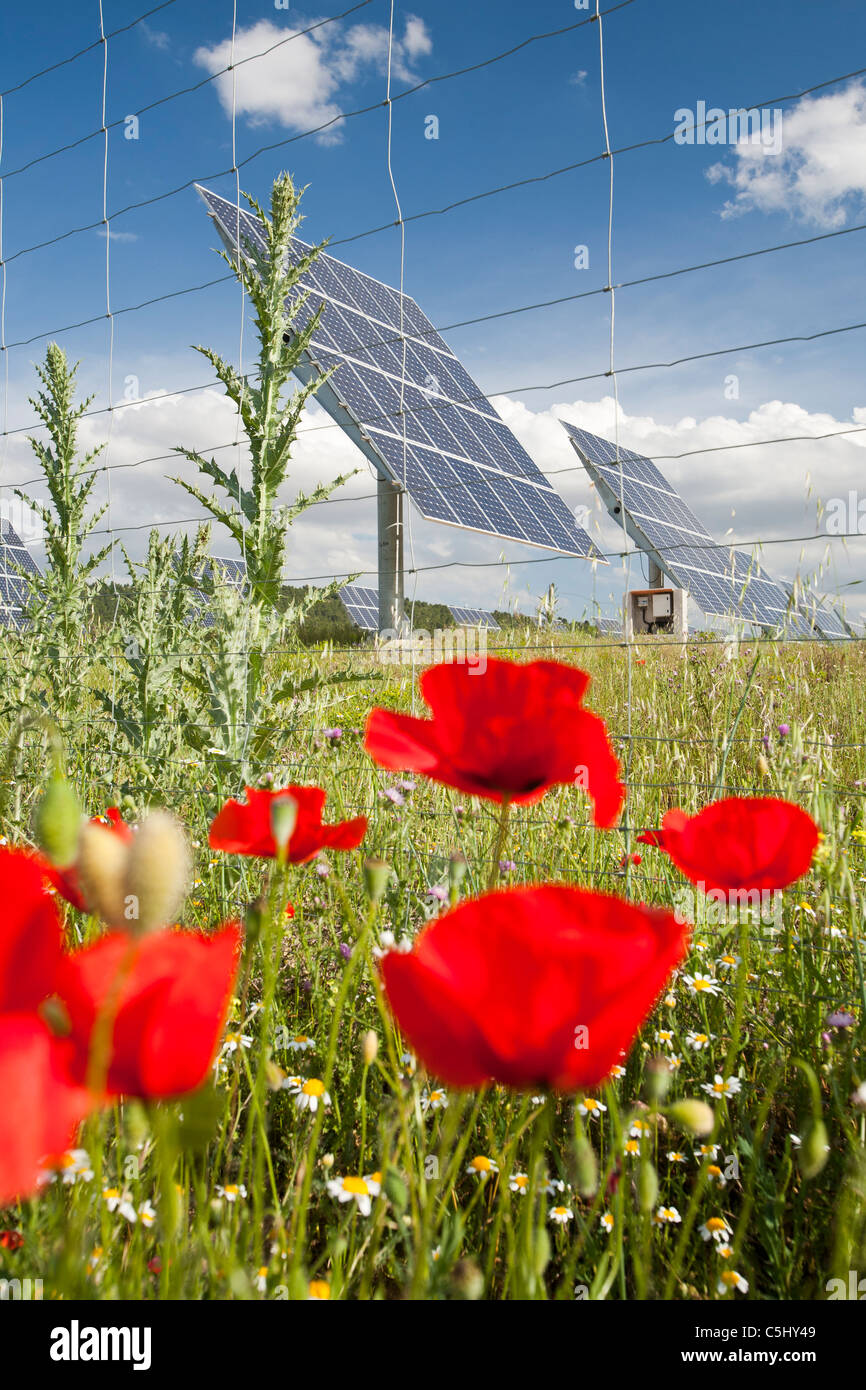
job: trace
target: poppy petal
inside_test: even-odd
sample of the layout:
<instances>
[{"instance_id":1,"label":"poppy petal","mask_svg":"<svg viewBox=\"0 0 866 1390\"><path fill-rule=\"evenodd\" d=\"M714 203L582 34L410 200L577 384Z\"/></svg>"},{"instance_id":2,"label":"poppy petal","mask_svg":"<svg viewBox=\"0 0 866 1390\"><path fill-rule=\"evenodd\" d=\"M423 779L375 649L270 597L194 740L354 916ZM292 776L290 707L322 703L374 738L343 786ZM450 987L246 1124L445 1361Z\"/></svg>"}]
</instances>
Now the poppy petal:
<instances>
[{"instance_id":1,"label":"poppy petal","mask_svg":"<svg viewBox=\"0 0 866 1390\"><path fill-rule=\"evenodd\" d=\"M76 1128L91 1107L86 1091L72 1082L69 1070L70 1044L54 1038L36 1014L8 1013L0 1017L0 1093L4 1102L0 1106L0 1206L35 1192L43 1161L49 1156L60 1153L72 1146Z\"/></svg>"}]
</instances>

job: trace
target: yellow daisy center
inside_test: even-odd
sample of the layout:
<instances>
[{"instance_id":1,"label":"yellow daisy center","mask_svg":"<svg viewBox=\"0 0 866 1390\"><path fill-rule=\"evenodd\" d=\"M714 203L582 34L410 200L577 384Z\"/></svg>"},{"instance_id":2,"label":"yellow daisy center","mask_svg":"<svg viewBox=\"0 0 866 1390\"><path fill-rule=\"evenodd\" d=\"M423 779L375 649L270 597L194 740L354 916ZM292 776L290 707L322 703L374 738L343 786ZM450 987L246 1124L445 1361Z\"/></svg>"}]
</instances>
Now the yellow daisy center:
<instances>
[{"instance_id":1,"label":"yellow daisy center","mask_svg":"<svg viewBox=\"0 0 866 1390\"><path fill-rule=\"evenodd\" d=\"M324 1083L320 1080L314 1078L307 1081L302 1088L302 1094L312 1097L321 1097L325 1091Z\"/></svg>"},{"instance_id":2,"label":"yellow daisy center","mask_svg":"<svg viewBox=\"0 0 866 1390\"><path fill-rule=\"evenodd\" d=\"M369 1190L366 1181L361 1177L346 1176L343 1180L343 1190L353 1195L369 1195Z\"/></svg>"},{"instance_id":3,"label":"yellow daisy center","mask_svg":"<svg viewBox=\"0 0 866 1390\"><path fill-rule=\"evenodd\" d=\"M707 1229L712 1232L726 1230L726 1224L723 1219L716 1217L712 1217L707 1220Z\"/></svg>"}]
</instances>

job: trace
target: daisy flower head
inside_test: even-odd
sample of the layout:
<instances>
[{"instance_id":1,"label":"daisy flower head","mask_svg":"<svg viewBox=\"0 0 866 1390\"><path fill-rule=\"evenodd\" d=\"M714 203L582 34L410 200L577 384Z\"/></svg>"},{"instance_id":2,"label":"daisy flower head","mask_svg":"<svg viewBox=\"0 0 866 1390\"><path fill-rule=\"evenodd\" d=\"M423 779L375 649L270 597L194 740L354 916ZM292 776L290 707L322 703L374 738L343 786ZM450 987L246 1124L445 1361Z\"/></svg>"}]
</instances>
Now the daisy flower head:
<instances>
[{"instance_id":1,"label":"daisy flower head","mask_svg":"<svg viewBox=\"0 0 866 1390\"><path fill-rule=\"evenodd\" d=\"M624 1154L629 1157L638 1157L641 1151L640 1146L640 1139L631 1138L625 1141L623 1149Z\"/></svg>"},{"instance_id":2,"label":"daisy flower head","mask_svg":"<svg viewBox=\"0 0 866 1390\"><path fill-rule=\"evenodd\" d=\"M331 1105L331 1099L329 1094L325 1089L324 1084L319 1078L309 1078L293 1091L296 1107L300 1110L308 1110L314 1115L320 1103L326 1108Z\"/></svg>"},{"instance_id":3,"label":"daisy flower head","mask_svg":"<svg viewBox=\"0 0 866 1390\"><path fill-rule=\"evenodd\" d=\"M139 1219L145 1227L150 1227L154 1225L157 1218L157 1214L150 1200L147 1200L138 1207L138 1215Z\"/></svg>"},{"instance_id":4,"label":"daisy flower head","mask_svg":"<svg viewBox=\"0 0 866 1390\"><path fill-rule=\"evenodd\" d=\"M659 1207L653 1218L654 1223L658 1225L675 1224L681 1222L682 1218L676 1207L663 1205Z\"/></svg>"},{"instance_id":5,"label":"daisy flower head","mask_svg":"<svg viewBox=\"0 0 866 1390\"><path fill-rule=\"evenodd\" d=\"M607 1108L603 1103L591 1097L586 1097L578 1104L578 1110L581 1115L593 1119L598 1119L601 1113L606 1112Z\"/></svg>"},{"instance_id":6,"label":"daisy flower head","mask_svg":"<svg viewBox=\"0 0 866 1390\"><path fill-rule=\"evenodd\" d=\"M315 1050L316 1045L314 1040L306 1035L300 1034L294 1036L288 1041L287 1046L290 1051L302 1052Z\"/></svg>"},{"instance_id":7,"label":"daisy flower head","mask_svg":"<svg viewBox=\"0 0 866 1390\"><path fill-rule=\"evenodd\" d=\"M426 1087L421 1096L421 1106L422 1112L426 1114L430 1110L434 1111L443 1109L448 1107L448 1100L446 1091L442 1088L427 1090Z\"/></svg>"},{"instance_id":8,"label":"daisy flower head","mask_svg":"<svg viewBox=\"0 0 866 1390\"><path fill-rule=\"evenodd\" d=\"M670 1163L684 1164L688 1161L686 1156L683 1152L676 1150L667 1152L667 1158Z\"/></svg>"},{"instance_id":9,"label":"daisy flower head","mask_svg":"<svg viewBox=\"0 0 866 1390\"><path fill-rule=\"evenodd\" d=\"M108 1187L103 1189L102 1195L109 1212L116 1212L133 1225L137 1220L137 1212L127 1196L115 1187Z\"/></svg>"},{"instance_id":10,"label":"daisy flower head","mask_svg":"<svg viewBox=\"0 0 866 1390\"><path fill-rule=\"evenodd\" d=\"M686 1043L689 1048L697 1052L708 1048L711 1042L715 1040L715 1036L711 1033L698 1032L691 1030L686 1034Z\"/></svg>"},{"instance_id":11,"label":"daisy flower head","mask_svg":"<svg viewBox=\"0 0 866 1390\"><path fill-rule=\"evenodd\" d=\"M626 1075L626 1068L620 1064L615 1064L611 1069L610 1075L612 1078L619 1079Z\"/></svg>"},{"instance_id":12,"label":"daisy flower head","mask_svg":"<svg viewBox=\"0 0 866 1390\"><path fill-rule=\"evenodd\" d=\"M707 1168L707 1177L709 1182L714 1182L720 1187L724 1187L727 1181L720 1167L716 1164L710 1164Z\"/></svg>"},{"instance_id":13,"label":"daisy flower head","mask_svg":"<svg viewBox=\"0 0 866 1390\"><path fill-rule=\"evenodd\" d=\"M674 1036L673 1031L661 1029L656 1031L655 1036L655 1041L661 1045L673 1047L674 1043Z\"/></svg>"},{"instance_id":14,"label":"daisy flower head","mask_svg":"<svg viewBox=\"0 0 866 1390\"><path fill-rule=\"evenodd\" d=\"M563 1205L557 1205L550 1210L549 1219L554 1223L565 1227L573 1218L574 1213L572 1209Z\"/></svg>"},{"instance_id":15,"label":"daisy flower head","mask_svg":"<svg viewBox=\"0 0 866 1390\"><path fill-rule=\"evenodd\" d=\"M509 1190L520 1195L526 1195L528 1188L528 1175L524 1173L513 1173L509 1180Z\"/></svg>"},{"instance_id":16,"label":"daisy flower head","mask_svg":"<svg viewBox=\"0 0 866 1390\"><path fill-rule=\"evenodd\" d=\"M258 1292L266 1293L267 1287L268 1266L261 1266L257 1271L254 1280L254 1286Z\"/></svg>"},{"instance_id":17,"label":"daisy flower head","mask_svg":"<svg viewBox=\"0 0 866 1390\"><path fill-rule=\"evenodd\" d=\"M744 1294L748 1292L749 1286L748 1281L737 1271L733 1269L725 1269L721 1271L717 1289L720 1294L730 1293L736 1290Z\"/></svg>"},{"instance_id":18,"label":"daisy flower head","mask_svg":"<svg viewBox=\"0 0 866 1390\"><path fill-rule=\"evenodd\" d=\"M492 1174L497 1174L499 1170L497 1165L490 1159L482 1155L478 1155L472 1159L466 1169L467 1173L480 1178L485 1179Z\"/></svg>"},{"instance_id":19,"label":"daisy flower head","mask_svg":"<svg viewBox=\"0 0 866 1390\"><path fill-rule=\"evenodd\" d=\"M252 1047L253 1038L249 1035L244 1034L239 1031L234 1031L226 1034L221 1051L222 1055L230 1056L241 1049L248 1050Z\"/></svg>"},{"instance_id":20,"label":"daisy flower head","mask_svg":"<svg viewBox=\"0 0 866 1390\"><path fill-rule=\"evenodd\" d=\"M342 1204L353 1202L361 1215L366 1217L370 1215L372 1208L372 1198L377 1195L363 1176L356 1176L348 1175L329 1180L327 1184L327 1189L330 1195L335 1198Z\"/></svg>"},{"instance_id":21,"label":"daisy flower head","mask_svg":"<svg viewBox=\"0 0 866 1390\"><path fill-rule=\"evenodd\" d=\"M699 1227L699 1231L704 1241L726 1241L734 1234L724 1218L718 1216L708 1217L706 1222Z\"/></svg>"},{"instance_id":22,"label":"daisy flower head","mask_svg":"<svg viewBox=\"0 0 866 1390\"><path fill-rule=\"evenodd\" d=\"M726 953L716 959L716 964L717 968L728 971L736 968L740 963L740 957L730 953Z\"/></svg>"},{"instance_id":23,"label":"daisy flower head","mask_svg":"<svg viewBox=\"0 0 866 1390\"><path fill-rule=\"evenodd\" d=\"M216 1191L218 1196L223 1198L230 1203L234 1203L240 1200L245 1200L247 1196L247 1190L244 1184L229 1183L224 1185L217 1186Z\"/></svg>"},{"instance_id":24,"label":"daisy flower head","mask_svg":"<svg viewBox=\"0 0 866 1390\"><path fill-rule=\"evenodd\" d=\"M612 1213L606 1212L601 1215L599 1219L600 1228L608 1234L612 1232L614 1228L614 1217Z\"/></svg>"},{"instance_id":25,"label":"daisy flower head","mask_svg":"<svg viewBox=\"0 0 866 1390\"><path fill-rule=\"evenodd\" d=\"M742 1090L740 1079L736 1077L723 1078L720 1074L715 1074L713 1082L702 1083L701 1088L711 1096L721 1097L735 1095Z\"/></svg>"},{"instance_id":26,"label":"daisy flower head","mask_svg":"<svg viewBox=\"0 0 866 1390\"><path fill-rule=\"evenodd\" d=\"M566 1189L566 1185L563 1180L556 1178L549 1178L546 1184L545 1191L547 1196L553 1198L564 1193Z\"/></svg>"},{"instance_id":27,"label":"daisy flower head","mask_svg":"<svg viewBox=\"0 0 866 1390\"><path fill-rule=\"evenodd\" d=\"M652 1126L647 1122L637 1118L633 1122L630 1128L629 1133L630 1137L640 1139L645 1137L649 1137L652 1133Z\"/></svg>"},{"instance_id":28,"label":"daisy flower head","mask_svg":"<svg viewBox=\"0 0 866 1390\"><path fill-rule=\"evenodd\" d=\"M695 995L706 994L718 996L720 991L717 981L712 977L696 971L694 975L684 974L683 979L690 993Z\"/></svg>"},{"instance_id":29,"label":"daisy flower head","mask_svg":"<svg viewBox=\"0 0 866 1390\"><path fill-rule=\"evenodd\" d=\"M721 1147L717 1144L702 1144L695 1149L695 1157L700 1161L709 1158L715 1160L717 1157Z\"/></svg>"}]
</instances>

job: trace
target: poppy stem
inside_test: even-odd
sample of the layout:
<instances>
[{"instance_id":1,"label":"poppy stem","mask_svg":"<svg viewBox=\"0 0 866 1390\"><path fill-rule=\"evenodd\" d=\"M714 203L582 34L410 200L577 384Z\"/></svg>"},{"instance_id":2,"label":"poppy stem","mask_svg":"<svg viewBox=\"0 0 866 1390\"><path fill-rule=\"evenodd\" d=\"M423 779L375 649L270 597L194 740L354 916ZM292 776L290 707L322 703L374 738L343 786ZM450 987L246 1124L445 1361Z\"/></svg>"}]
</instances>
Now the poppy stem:
<instances>
[{"instance_id":1,"label":"poppy stem","mask_svg":"<svg viewBox=\"0 0 866 1390\"><path fill-rule=\"evenodd\" d=\"M499 866L509 827L511 803L507 795L503 799L488 881L488 891L492 891L497 885L499 874Z\"/></svg>"}]
</instances>

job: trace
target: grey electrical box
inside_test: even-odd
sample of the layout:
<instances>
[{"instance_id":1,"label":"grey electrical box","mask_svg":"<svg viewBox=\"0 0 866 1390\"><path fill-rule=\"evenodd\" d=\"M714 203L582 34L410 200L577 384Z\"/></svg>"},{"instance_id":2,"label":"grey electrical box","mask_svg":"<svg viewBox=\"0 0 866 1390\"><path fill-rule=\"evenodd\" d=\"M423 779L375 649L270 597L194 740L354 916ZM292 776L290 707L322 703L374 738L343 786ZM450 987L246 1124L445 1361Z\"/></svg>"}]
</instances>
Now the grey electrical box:
<instances>
[{"instance_id":1,"label":"grey electrical box","mask_svg":"<svg viewBox=\"0 0 866 1390\"><path fill-rule=\"evenodd\" d=\"M687 611L687 594L684 589L660 588L630 591L626 598L626 632L628 637L666 633L684 640L688 634Z\"/></svg>"}]
</instances>

